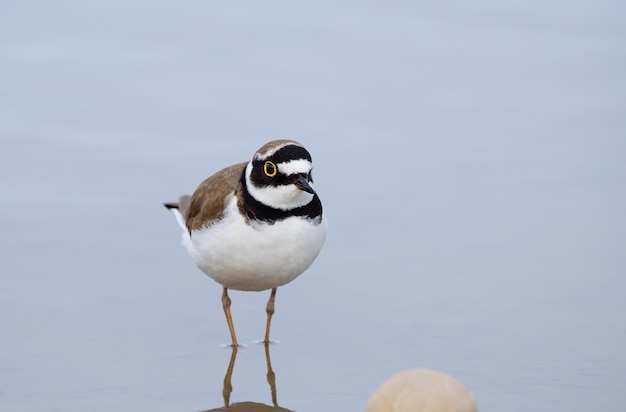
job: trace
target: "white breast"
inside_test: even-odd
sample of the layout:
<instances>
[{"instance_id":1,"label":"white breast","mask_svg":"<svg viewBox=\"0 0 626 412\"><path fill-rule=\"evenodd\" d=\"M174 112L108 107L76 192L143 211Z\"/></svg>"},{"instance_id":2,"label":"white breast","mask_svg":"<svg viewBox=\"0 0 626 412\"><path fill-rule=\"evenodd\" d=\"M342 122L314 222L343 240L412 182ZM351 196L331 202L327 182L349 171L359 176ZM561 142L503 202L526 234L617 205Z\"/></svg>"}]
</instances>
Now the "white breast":
<instances>
[{"instance_id":1,"label":"white breast","mask_svg":"<svg viewBox=\"0 0 626 412\"><path fill-rule=\"evenodd\" d=\"M223 219L210 227L183 234L183 242L194 262L203 272L222 285L230 289L250 291L259 291L281 286L290 282L307 269L319 254L326 237L327 225L325 216L319 224L301 217L293 217L270 224L266 223L258 223L248 224L240 214L234 196L229 203Z\"/></svg>"}]
</instances>

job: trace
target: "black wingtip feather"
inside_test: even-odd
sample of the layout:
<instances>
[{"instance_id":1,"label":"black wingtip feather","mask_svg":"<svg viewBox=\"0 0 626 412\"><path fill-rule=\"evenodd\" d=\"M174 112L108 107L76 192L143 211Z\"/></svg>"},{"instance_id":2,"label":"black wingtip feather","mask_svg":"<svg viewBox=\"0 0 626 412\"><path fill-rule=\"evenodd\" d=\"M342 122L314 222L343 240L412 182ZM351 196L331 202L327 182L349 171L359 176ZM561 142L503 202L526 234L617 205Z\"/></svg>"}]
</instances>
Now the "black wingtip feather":
<instances>
[{"instance_id":1,"label":"black wingtip feather","mask_svg":"<svg viewBox=\"0 0 626 412\"><path fill-rule=\"evenodd\" d=\"M177 209L179 208L179 204L177 203L164 203L163 206L169 210L173 209Z\"/></svg>"}]
</instances>

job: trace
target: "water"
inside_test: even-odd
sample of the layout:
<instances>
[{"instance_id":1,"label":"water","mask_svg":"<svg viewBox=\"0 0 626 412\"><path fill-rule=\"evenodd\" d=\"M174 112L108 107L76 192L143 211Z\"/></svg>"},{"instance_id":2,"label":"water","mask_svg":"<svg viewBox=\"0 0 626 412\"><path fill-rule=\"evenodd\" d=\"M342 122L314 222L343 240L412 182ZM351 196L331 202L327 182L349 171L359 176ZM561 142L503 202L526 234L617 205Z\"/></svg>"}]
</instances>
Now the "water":
<instances>
[{"instance_id":1,"label":"water","mask_svg":"<svg viewBox=\"0 0 626 412\"><path fill-rule=\"evenodd\" d=\"M620 2L552 2L395 4L262 2L3 2L0 15L0 185L1 189L0 408L4 411L134 411L209 410L224 407L224 380L232 355L220 301L221 288L195 268L180 244L177 223L160 204L192 191L202 179L224 166L250 158L257 147L274 138L294 138L306 144L314 157L316 185L329 215L330 235L319 259L303 276L278 291L272 336L281 343L269 347L278 406L292 411L362 411L370 393L393 372L423 366L455 375L475 393L481 411L621 410L626 399L626 303L624 299L626 259L625 67L626 11ZM230 401L273 405L265 349L254 341L263 337L267 293L231 293L237 338L248 345L239 351L232 371Z\"/></svg>"}]
</instances>

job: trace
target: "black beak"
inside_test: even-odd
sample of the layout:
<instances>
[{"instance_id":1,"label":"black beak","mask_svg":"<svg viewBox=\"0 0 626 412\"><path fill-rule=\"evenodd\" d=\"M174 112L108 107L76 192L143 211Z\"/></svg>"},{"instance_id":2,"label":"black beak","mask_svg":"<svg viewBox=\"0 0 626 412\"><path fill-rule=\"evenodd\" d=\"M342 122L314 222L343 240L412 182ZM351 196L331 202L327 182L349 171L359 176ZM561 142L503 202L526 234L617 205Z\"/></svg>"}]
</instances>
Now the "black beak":
<instances>
[{"instance_id":1,"label":"black beak","mask_svg":"<svg viewBox=\"0 0 626 412\"><path fill-rule=\"evenodd\" d=\"M294 183L299 189L312 194L316 194L314 190L310 185L307 179L306 178L301 176L297 178L297 179Z\"/></svg>"}]
</instances>

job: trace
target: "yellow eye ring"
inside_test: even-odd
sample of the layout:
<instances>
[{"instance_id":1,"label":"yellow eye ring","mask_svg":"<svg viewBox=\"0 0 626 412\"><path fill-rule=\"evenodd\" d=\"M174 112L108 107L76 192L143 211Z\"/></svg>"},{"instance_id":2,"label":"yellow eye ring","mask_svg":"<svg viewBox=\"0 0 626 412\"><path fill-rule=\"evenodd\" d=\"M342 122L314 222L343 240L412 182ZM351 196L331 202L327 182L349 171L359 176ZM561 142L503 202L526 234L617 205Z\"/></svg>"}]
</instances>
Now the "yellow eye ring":
<instances>
[{"instance_id":1,"label":"yellow eye ring","mask_svg":"<svg viewBox=\"0 0 626 412\"><path fill-rule=\"evenodd\" d=\"M269 177L274 177L277 173L277 169L276 165L272 162L270 161L266 161L264 165L264 173Z\"/></svg>"}]
</instances>

